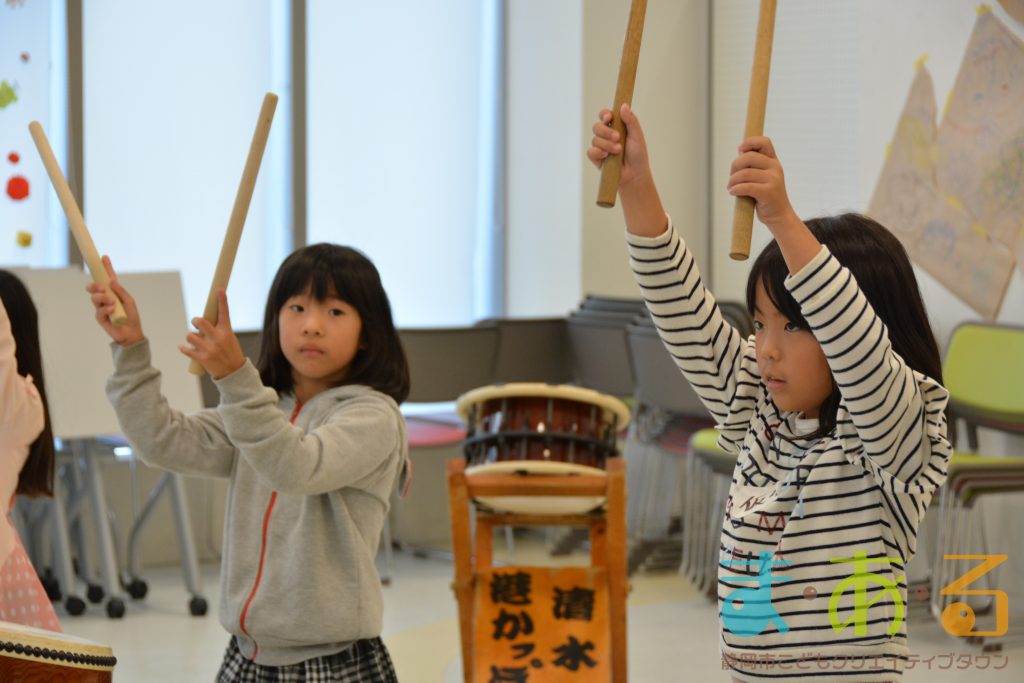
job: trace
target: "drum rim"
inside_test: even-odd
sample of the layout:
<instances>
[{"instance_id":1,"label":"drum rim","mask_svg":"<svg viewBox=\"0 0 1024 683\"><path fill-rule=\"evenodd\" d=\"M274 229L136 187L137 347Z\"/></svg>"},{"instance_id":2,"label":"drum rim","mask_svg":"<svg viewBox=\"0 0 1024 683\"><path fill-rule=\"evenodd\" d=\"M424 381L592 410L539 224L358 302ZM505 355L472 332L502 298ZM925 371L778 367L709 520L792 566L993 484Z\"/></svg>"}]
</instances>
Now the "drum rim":
<instances>
[{"instance_id":1,"label":"drum rim","mask_svg":"<svg viewBox=\"0 0 1024 683\"><path fill-rule=\"evenodd\" d=\"M482 504L499 513L535 515L583 515L591 513L605 505L607 501L607 496L562 496L552 497L530 496L508 496L499 495L473 498L475 502Z\"/></svg>"},{"instance_id":2,"label":"drum rim","mask_svg":"<svg viewBox=\"0 0 1024 683\"><path fill-rule=\"evenodd\" d=\"M546 475L550 474L563 475L608 476L605 470L582 464L557 461L535 460L517 460L515 461L503 461L467 466L464 473L467 477L479 474L507 474L520 472L525 470L527 474ZM531 471L522 465L527 463L541 471ZM542 470L551 470L546 472Z\"/></svg>"},{"instance_id":3,"label":"drum rim","mask_svg":"<svg viewBox=\"0 0 1024 683\"><path fill-rule=\"evenodd\" d=\"M14 622L0 621L0 656L24 660L61 667L106 672L113 671L117 661L111 647L71 634L50 631Z\"/></svg>"},{"instance_id":4,"label":"drum rim","mask_svg":"<svg viewBox=\"0 0 1024 683\"><path fill-rule=\"evenodd\" d=\"M463 421L468 423L469 412L471 407L489 400L504 398L557 398L577 401L599 406L618 419L617 429L625 428L630 420L630 411L624 402L617 398L588 388L562 384L532 383L509 383L484 386L469 391L459 396L456 402L456 410Z\"/></svg>"}]
</instances>

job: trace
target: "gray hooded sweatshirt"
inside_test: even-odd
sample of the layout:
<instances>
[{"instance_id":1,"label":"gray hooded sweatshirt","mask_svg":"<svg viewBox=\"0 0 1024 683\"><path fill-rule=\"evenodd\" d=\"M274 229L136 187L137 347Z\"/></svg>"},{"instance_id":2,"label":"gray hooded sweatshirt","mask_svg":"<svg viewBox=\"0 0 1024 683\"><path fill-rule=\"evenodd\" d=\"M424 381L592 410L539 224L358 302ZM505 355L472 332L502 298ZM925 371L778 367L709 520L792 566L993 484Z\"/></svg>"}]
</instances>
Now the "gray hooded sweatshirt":
<instances>
[{"instance_id":1,"label":"gray hooded sweatshirt","mask_svg":"<svg viewBox=\"0 0 1024 683\"><path fill-rule=\"evenodd\" d=\"M242 653L261 665L280 666L342 651L355 640L379 636L382 629L382 592L374 561L391 494L408 458L405 422L393 398L363 385L342 386L319 393L296 411L295 396L281 396L263 385L252 363L215 382L221 393L220 405L188 416L170 408L160 389L160 372L151 366L149 342L145 340L126 348L113 344L115 369L106 386L123 432L137 454L148 464L182 474L230 479L221 568L220 622L237 640Z\"/></svg>"}]
</instances>

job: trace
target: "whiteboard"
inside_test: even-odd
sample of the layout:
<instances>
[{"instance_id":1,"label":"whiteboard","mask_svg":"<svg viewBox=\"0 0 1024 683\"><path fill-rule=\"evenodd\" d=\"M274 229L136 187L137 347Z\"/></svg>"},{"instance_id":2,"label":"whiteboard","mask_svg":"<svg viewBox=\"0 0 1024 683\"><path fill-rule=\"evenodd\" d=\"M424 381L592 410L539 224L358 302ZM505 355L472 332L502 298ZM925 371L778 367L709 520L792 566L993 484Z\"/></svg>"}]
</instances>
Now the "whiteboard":
<instances>
[{"instance_id":1,"label":"whiteboard","mask_svg":"<svg viewBox=\"0 0 1024 683\"><path fill-rule=\"evenodd\" d=\"M105 383L113 369L111 341L95 320L94 310L84 289L89 280L87 274L76 268L58 269L17 269L12 271L25 283L39 311L41 343L47 394L55 437L62 439L84 438L120 433L118 422L105 394ZM121 282L137 301L145 334L150 341L154 367L162 371L162 392L172 407L188 414L202 408L199 378L187 373L188 360L177 348L189 330L179 272L120 273Z\"/></svg>"}]
</instances>

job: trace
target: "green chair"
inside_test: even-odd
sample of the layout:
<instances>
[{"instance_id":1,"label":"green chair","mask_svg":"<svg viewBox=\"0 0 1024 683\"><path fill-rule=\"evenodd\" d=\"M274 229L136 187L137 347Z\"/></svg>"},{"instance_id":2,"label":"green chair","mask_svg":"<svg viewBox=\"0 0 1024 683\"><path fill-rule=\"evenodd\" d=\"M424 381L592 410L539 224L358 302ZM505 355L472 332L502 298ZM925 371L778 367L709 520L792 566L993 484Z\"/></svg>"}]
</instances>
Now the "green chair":
<instances>
[{"instance_id":1,"label":"green chair","mask_svg":"<svg viewBox=\"0 0 1024 683\"><path fill-rule=\"evenodd\" d=\"M950 393L950 423L965 426L970 453L955 452L949 463L947 481L939 493L937 510L932 512L936 518L937 535L930 591L932 614L943 623L974 621L976 609L962 596L940 594L942 589L977 565L979 561L945 560L947 555L987 555L983 523L970 514L978 501L986 495L1024 491L1024 456L984 456L978 454L978 428L983 427L1016 434L1024 433L1024 328L972 322L959 325L953 332L943 365L944 380ZM973 632L984 631L984 627L976 626ZM972 585L968 589L975 590L981 587ZM959 616L947 610L959 611Z\"/></svg>"},{"instance_id":2,"label":"green chair","mask_svg":"<svg viewBox=\"0 0 1024 683\"><path fill-rule=\"evenodd\" d=\"M1024 327L1018 327L971 322L959 325L953 331L943 365L944 380L950 393L950 410L953 421L965 423L970 452L978 452L977 427L984 427L1024 435Z\"/></svg>"}]
</instances>

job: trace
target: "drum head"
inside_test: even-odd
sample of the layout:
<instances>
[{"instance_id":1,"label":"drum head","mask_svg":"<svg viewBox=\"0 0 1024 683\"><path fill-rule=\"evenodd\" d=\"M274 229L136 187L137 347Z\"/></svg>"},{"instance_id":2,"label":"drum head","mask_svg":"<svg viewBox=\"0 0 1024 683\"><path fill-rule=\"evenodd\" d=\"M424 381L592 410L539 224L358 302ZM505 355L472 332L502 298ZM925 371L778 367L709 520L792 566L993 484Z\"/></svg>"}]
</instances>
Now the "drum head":
<instances>
[{"instance_id":1,"label":"drum head","mask_svg":"<svg viewBox=\"0 0 1024 683\"><path fill-rule=\"evenodd\" d=\"M472 390L460 396L456 404L457 412L464 421L468 422L471 407L486 401L505 398L537 397L561 399L596 405L602 409L608 422L615 418L618 430L628 426L630 415L629 408L618 398L589 389L581 387L540 383L507 383L509 384L487 386Z\"/></svg>"},{"instance_id":2,"label":"drum head","mask_svg":"<svg viewBox=\"0 0 1024 683\"><path fill-rule=\"evenodd\" d=\"M496 510L519 514L542 515L570 515L587 513L603 505L606 500L604 496L488 496L475 499L479 502ZM465 473L467 477L482 474L570 475L607 476L604 470L577 464L540 461L505 461L474 466L466 468Z\"/></svg>"}]
</instances>

